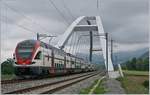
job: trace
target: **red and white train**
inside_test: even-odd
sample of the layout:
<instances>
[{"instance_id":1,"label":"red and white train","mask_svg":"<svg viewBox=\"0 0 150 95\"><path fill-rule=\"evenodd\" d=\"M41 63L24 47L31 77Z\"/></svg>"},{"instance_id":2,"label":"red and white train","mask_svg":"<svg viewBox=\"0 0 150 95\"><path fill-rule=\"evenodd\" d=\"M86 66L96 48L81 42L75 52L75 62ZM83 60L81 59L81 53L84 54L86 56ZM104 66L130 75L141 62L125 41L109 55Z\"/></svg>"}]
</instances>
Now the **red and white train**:
<instances>
[{"instance_id":1,"label":"red and white train","mask_svg":"<svg viewBox=\"0 0 150 95\"><path fill-rule=\"evenodd\" d=\"M91 71L95 70L95 65L87 62L82 59L65 52L62 50L56 48L43 42L36 40L26 40L17 44L14 55L15 64L14 65L15 69L15 73L16 75L22 77L27 76L31 76L48 75L56 75L72 73L77 73Z\"/></svg>"}]
</instances>

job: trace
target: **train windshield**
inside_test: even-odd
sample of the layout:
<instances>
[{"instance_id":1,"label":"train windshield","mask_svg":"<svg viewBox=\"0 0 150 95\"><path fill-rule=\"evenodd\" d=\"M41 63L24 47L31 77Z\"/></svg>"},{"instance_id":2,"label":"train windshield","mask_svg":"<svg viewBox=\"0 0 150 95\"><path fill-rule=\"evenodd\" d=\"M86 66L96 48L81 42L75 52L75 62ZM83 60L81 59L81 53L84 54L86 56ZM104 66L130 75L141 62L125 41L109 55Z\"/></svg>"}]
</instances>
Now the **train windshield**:
<instances>
[{"instance_id":1,"label":"train windshield","mask_svg":"<svg viewBox=\"0 0 150 95\"><path fill-rule=\"evenodd\" d=\"M31 58L32 54L32 52L34 48L35 43L31 41L27 41L23 42L19 44L18 45L17 54L18 52L18 57L21 58L25 59L30 58Z\"/></svg>"},{"instance_id":2,"label":"train windshield","mask_svg":"<svg viewBox=\"0 0 150 95\"><path fill-rule=\"evenodd\" d=\"M18 49L18 53L19 57L24 59L29 58L31 57L32 53L32 49Z\"/></svg>"}]
</instances>

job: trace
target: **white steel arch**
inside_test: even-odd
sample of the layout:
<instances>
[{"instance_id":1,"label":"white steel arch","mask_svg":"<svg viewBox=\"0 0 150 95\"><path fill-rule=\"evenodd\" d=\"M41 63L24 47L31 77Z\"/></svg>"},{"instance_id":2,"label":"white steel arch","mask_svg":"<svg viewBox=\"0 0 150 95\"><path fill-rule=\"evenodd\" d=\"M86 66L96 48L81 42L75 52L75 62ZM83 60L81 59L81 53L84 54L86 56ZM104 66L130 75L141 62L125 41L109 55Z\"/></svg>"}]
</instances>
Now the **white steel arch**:
<instances>
[{"instance_id":1,"label":"white steel arch","mask_svg":"<svg viewBox=\"0 0 150 95\"><path fill-rule=\"evenodd\" d=\"M64 47L64 46L73 32L74 27L77 26L78 22L79 24L81 20L84 19L85 16L80 16L82 17L77 18L68 28L65 32L61 37L61 38L56 46L58 48L63 49Z\"/></svg>"},{"instance_id":2,"label":"white steel arch","mask_svg":"<svg viewBox=\"0 0 150 95\"><path fill-rule=\"evenodd\" d=\"M86 16L82 16L78 18L72 23L61 37L56 46L58 48L63 49L68 40L73 32L78 31L98 31L99 36L100 35L105 33L103 27L102 22L100 16L92 16L88 17ZM98 37L100 38L101 48L102 46L102 51L105 62L105 66L107 69L106 56L106 39L102 38L104 37ZM114 69L111 58L111 54L109 50L108 51L108 71L114 71ZM89 20L95 20L96 24L97 25L79 25L80 22L84 20L86 21Z\"/></svg>"}]
</instances>

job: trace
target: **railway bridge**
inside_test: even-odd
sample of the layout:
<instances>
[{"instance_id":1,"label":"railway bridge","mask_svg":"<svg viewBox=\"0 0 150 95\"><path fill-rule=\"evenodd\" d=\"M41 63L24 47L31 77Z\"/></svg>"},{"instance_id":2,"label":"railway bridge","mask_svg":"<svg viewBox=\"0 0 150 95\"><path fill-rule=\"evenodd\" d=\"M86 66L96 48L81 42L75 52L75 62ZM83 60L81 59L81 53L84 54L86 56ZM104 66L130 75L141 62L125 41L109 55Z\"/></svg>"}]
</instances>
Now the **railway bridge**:
<instances>
[{"instance_id":1,"label":"railway bridge","mask_svg":"<svg viewBox=\"0 0 150 95\"><path fill-rule=\"evenodd\" d=\"M93 52L100 51L102 51L102 53L104 60L105 67L108 72L108 76L110 77L114 77L115 74L113 65L112 60L112 55L110 51L110 48L108 44L109 39L108 38L108 33L104 32L103 26L102 23L100 16L80 16L82 17L78 17L68 28L60 38L60 40L59 40L57 45L56 46L56 47L65 51L66 51L67 46L67 42L68 44L70 39L71 40L73 39L72 37L73 35L78 33L78 38L78 40L76 42L76 44L80 44L79 43L79 40L81 40L81 37L84 38L87 36L89 37L89 42L87 43L90 43L89 54L89 61L93 62L92 61L92 56ZM102 48L96 49L94 49L93 46L93 39L94 37L98 37L100 46ZM79 35L79 33L80 33L82 34ZM76 45L75 44L72 44L72 45ZM86 34L86 35L84 34L85 32ZM75 38L75 40L77 39L77 38ZM75 52L70 52L73 53ZM72 46L74 47L76 46Z\"/></svg>"}]
</instances>

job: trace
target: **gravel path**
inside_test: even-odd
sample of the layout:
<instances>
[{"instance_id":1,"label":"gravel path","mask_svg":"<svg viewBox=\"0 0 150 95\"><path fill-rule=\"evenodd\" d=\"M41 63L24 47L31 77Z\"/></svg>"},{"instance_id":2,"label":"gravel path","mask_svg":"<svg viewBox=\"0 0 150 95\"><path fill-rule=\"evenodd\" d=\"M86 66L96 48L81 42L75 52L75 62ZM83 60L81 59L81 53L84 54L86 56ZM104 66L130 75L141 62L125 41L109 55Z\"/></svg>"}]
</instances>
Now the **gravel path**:
<instances>
[{"instance_id":1,"label":"gravel path","mask_svg":"<svg viewBox=\"0 0 150 95\"><path fill-rule=\"evenodd\" d=\"M73 85L63 89L59 91L54 93L55 94L79 94L81 90L82 89L86 88L90 86L94 83L94 81L100 78L101 77L103 76L97 75L95 76L94 76L85 80L82 81Z\"/></svg>"},{"instance_id":2,"label":"gravel path","mask_svg":"<svg viewBox=\"0 0 150 95\"><path fill-rule=\"evenodd\" d=\"M46 79L38 80L31 81L18 83L8 84L1 84L1 89L2 93L4 93L14 91L20 89L29 88L27 87L32 87L40 85L54 82L66 79L79 76L80 75L84 75L89 73L82 73L82 74L69 75L69 76L58 77ZM90 73L92 72L88 72Z\"/></svg>"},{"instance_id":3,"label":"gravel path","mask_svg":"<svg viewBox=\"0 0 150 95\"><path fill-rule=\"evenodd\" d=\"M106 79L106 81L103 81L104 88L106 89L106 94L125 94L125 92L123 88L121 87L121 83L115 79Z\"/></svg>"}]
</instances>

